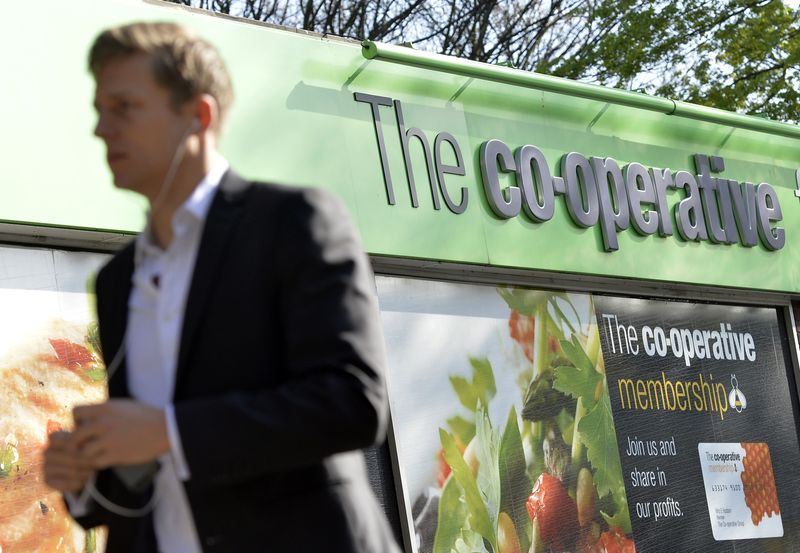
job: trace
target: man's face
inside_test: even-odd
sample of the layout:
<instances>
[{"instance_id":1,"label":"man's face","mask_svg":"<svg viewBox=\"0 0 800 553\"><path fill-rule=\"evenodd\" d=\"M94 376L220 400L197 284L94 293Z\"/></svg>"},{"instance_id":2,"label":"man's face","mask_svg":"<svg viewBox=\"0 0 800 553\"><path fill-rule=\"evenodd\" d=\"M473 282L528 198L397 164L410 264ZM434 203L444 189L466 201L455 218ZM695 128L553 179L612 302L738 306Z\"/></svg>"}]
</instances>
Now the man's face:
<instances>
[{"instance_id":1,"label":"man's face","mask_svg":"<svg viewBox=\"0 0 800 553\"><path fill-rule=\"evenodd\" d=\"M96 74L95 108L99 118L94 132L106 145L106 158L117 187L134 191L153 199L157 195L178 147L191 124L192 118L188 108L175 112L169 92L155 81L151 67L151 61L145 54L139 54L110 62Z\"/></svg>"}]
</instances>

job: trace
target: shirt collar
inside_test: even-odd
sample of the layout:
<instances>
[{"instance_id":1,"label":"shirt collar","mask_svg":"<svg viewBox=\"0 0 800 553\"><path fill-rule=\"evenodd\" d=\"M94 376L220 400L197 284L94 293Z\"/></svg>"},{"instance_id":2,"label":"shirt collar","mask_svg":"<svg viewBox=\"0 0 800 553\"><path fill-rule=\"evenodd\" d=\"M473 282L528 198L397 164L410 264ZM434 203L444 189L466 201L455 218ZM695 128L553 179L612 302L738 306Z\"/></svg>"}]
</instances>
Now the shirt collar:
<instances>
[{"instance_id":1,"label":"shirt collar","mask_svg":"<svg viewBox=\"0 0 800 553\"><path fill-rule=\"evenodd\" d=\"M229 164L226 159L217 154L212 161L211 166L208 172L185 201L174 213L172 219L173 230L177 235L192 219L197 223L204 223L216 192L224 175L229 168ZM150 253L156 253L162 251L156 244L152 237L152 231L149 219L147 225L136 241L137 254Z\"/></svg>"},{"instance_id":2,"label":"shirt collar","mask_svg":"<svg viewBox=\"0 0 800 553\"><path fill-rule=\"evenodd\" d=\"M228 163L222 156L216 156L212 162L209 171L196 187L192 193L177 211L173 218L173 225L175 225L175 217L178 213L185 212L191 215L199 221L204 221L210 208L211 203L225 173L230 168Z\"/></svg>"}]
</instances>

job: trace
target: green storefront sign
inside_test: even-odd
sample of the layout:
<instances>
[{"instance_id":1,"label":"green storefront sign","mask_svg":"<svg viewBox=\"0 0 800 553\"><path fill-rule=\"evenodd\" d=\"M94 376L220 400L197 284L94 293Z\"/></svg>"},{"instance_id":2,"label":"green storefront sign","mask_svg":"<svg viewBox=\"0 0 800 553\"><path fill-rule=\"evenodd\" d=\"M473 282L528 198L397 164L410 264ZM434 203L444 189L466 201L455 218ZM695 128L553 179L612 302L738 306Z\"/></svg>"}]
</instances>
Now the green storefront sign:
<instances>
[{"instance_id":1,"label":"green storefront sign","mask_svg":"<svg viewBox=\"0 0 800 553\"><path fill-rule=\"evenodd\" d=\"M134 19L172 19L187 24L219 46L233 73L237 100L221 146L235 168L246 175L290 184L323 186L339 193L351 208L370 254L625 278L788 292L800 291L800 222L795 173L800 165L795 127L645 96L420 53L407 49L326 38L132 0L83 0L53 4L45 20L23 13L0 21L0 35L5 51L26 51L26 56L8 56L0 116L6 124L0 148L7 153L0 218L3 222L136 233L143 224L144 204L111 186L100 143L92 137L92 81L85 67L86 48L100 27Z\"/></svg>"},{"instance_id":2,"label":"green storefront sign","mask_svg":"<svg viewBox=\"0 0 800 553\"><path fill-rule=\"evenodd\" d=\"M600 225L605 250L612 251L619 249L616 233L632 227L642 235L673 236L673 227L666 195L669 189L683 190L686 194L673 209L678 232L682 239L731 244L739 242L748 248L757 245L759 235L763 245L770 250L781 249L785 243L783 228L773 228L770 224L783 218L774 188L765 182L757 186L711 176L724 170L724 158L695 154L696 176L680 170L673 177L671 169L648 169L634 161L623 168L612 158L593 157L589 159L577 152L570 152L561 158L561 177L553 176L543 152L531 144L520 146L515 153L501 141L494 139L481 143L479 157L483 190L492 212L501 220L518 216L522 210L532 222L543 223L553 219L555 194L564 194L570 217L581 229ZM437 133L432 147L425 134L419 127L406 128L400 100L355 92L354 100L370 104L388 203L395 206L396 201L381 117L381 106L394 108L412 207L420 207L410 150L411 138L417 138L423 153L433 209L441 209L440 198L454 215L464 213L468 206L469 189L461 186L459 203L454 202L445 181L445 174L466 176L461 149L453 135L445 131ZM443 163L442 144L447 144L455 158L455 166ZM514 184L504 189L500 183L501 173L513 173Z\"/></svg>"}]
</instances>

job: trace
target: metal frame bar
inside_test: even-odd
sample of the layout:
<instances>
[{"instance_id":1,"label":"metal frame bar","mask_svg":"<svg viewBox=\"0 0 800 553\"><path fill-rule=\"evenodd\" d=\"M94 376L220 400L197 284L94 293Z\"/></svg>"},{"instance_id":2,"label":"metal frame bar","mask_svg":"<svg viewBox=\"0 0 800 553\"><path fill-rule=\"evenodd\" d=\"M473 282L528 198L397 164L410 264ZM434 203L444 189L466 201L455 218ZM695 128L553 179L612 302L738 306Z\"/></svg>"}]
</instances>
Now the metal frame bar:
<instances>
[{"instance_id":1,"label":"metal frame bar","mask_svg":"<svg viewBox=\"0 0 800 553\"><path fill-rule=\"evenodd\" d=\"M789 305L784 308L783 315L785 326L790 333L789 340L789 345L790 357L792 365L792 373L794 384L793 392L796 400L796 404L800 405L800 342L798 341L797 322L794 317L793 306ZM798 441L800 441L800 425L795 425L798 436ZM796 414L800 417L800 411Z\"/></svg>"},{"instance_id":2,"label":"metal frame bar","mask_svg":"<svg viewBox=\"0 0 800 553\"><path fill-rule=\"evenodd\" d=\"M745 115L627 90L595 85L532 72L416 50L410 47L392 45L366 40L362 42L362 55L369 60L376 59L488 80L632 107L708 122L800 139L800 127L758 117Z\"/></svg>"},{"instance_id":3,"label":"metal frame bar","mask_svg":"<svg viewBox=\"0 0 800 553\"><path fill-rule=\"evenodd\" d=\"M130 233L101 231L90 229L56 227L0 222L0 244L29 246L36 247L114 253L136 236Z\"/></svg>"},{"instance_id":4,"label":"metal frame bar","mask_svg":"<svg viewBox=\"0 0 800 553\"><path fill-rule=\"evenodd\" d=\"M792 299L800 299L797 294L670 282L648 281L570 273L562 273L483 265L476 265L383 256L370 256L376 274L477 284L522 286L539 289L652 298L689 300L710 303L749 305L766 305L774 307L785 307L791 304Z\"/></svg>"}]
</instances>

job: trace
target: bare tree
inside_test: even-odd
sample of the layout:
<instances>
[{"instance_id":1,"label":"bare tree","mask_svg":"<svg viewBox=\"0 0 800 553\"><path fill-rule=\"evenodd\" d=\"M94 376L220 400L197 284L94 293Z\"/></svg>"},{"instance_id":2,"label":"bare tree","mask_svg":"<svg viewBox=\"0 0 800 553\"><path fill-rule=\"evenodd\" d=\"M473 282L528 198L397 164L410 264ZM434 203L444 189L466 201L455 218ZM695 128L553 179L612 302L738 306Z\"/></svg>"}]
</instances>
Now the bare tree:
<instances>
[{"instance_id":1,"label":"bare tree","mask_svg":"<svg viewBox=\"0 0 800 553\"><path fill-rule=\"evenodd\" d=\"M352 38L388 41L397 41L404 40L407 28L415 24L424 5L424 0L206 0L169 0L176 3L266 22L299 28L320 33Z\"/></svg>"},{"instance_id":2,"label":"bare tree","mask_svg":"<svg viewBox=\"0 0 800 553\"><path fill-rule=\"evenodd\" d=\"M632 0L482 0L172 0L174 2L242 17L346 37L394 43L411 43L417 48L484 62L509 64L519 68L550 72L562 72L574 78L580 77L582 72L573 61L587 58L589 52L606 36L616 30L626 13L626 9L608 9L609 4L631 5Z\"/></svg>"},{"instance_id":3,"label":"bare tree","mask_svg":"<svg viewBox=\"0 0 800 553\"><path fill-rule=\"evenodd\" d=\"M622 88L634 89L732 110L764 114L777 119L796 121L800 119L800 15L780 0L170 0L185 5L327 34L392 43L411 43L419 49Z\"/></svg>"}]
</instances>

